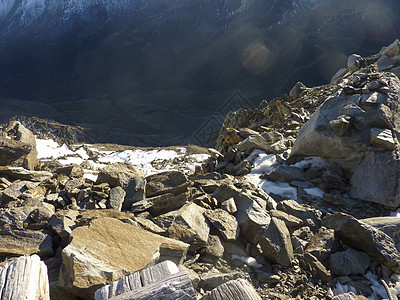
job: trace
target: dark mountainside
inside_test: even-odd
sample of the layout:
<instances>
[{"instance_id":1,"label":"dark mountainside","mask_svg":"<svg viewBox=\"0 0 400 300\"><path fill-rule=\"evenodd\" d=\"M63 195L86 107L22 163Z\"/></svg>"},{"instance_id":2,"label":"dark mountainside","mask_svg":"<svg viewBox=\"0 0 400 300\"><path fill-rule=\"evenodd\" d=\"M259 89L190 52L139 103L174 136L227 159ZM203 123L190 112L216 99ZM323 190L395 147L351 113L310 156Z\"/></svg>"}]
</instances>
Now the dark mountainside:
<instances>
[{"instance_id":1,"label":"dark mountainside","mask_svg":"<svg viewBox=\"0 0 400 300\"><path fill-rule=\"evenodd\" d=\"M271 99L288 91L300 79L309 87L328 83L336 70L344 66L348 55L355 52L365 56L375 53L380 47L393 41L399 34L400 22L398 1L352 1L308 0L176 1L172 0L136 1L120 0L91 2L78 0L63 2L48 0L9 0L0 2L0 102L2 106L1 120L6 121L13 115L37 116L69 124L92 128L106 142L136 145L168 145L199 141L192 136L212 116L220 123L225 118L218 111L237 90L247 99L246 105L257 105L260 99Z\"/></svg>"}]
</instances>

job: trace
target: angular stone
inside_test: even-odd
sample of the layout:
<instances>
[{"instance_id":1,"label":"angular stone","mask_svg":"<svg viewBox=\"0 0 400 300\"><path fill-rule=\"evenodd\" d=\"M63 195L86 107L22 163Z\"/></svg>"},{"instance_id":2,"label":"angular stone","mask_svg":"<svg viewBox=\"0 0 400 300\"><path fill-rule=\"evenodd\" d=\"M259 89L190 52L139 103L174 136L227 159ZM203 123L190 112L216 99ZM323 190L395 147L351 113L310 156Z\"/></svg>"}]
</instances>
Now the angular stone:
<instances>
[{"instance_id":1,"label":"angular stone","mask_svg":"<svg viewBox=\"0 0 400 300\"><path fill-rule=\"evenodd\" d=\"M64 167L56 169L56 173L60 174L64 174L70 177L75 178L82 178L85 173L82 167L78 165L74 164Z\"/></svg>"},{"instance_id":2,"label":"angular stone","mask_svg":"<svg viewBox=\"0 0 400 300\"><path fill-rule=\"evenodd\" d=\"M207 245L200 250L201 258L202 261L210 263L215 263L218 259L222 257L224 253L224 247L222 244L221 239L219 236L215 235L209 235L209 239Z\"/></svg>"},{"instance_id":3,"label":"angular stone","mask_svg":"<svg viewBox=\"0 0 400 300\"><path fill-rule=\"evenodd\" d=\"M53 177L53 175L51 172L43 171L37 171L27 170L21 167L3 167L5 168L0 168L0 176L5 176L11 179L16 180L18 179L28 181L41 182L49 179Z\"/></svg>"},{"instance_id":4,"label":"angular stone","mask_svg":"<svg viewBox=\"0 0 400 300\"><path fill-rule=\"evenodd\" d=\"M154 282L160 281L166 277L172 274L175 274L179 272L179 270L177 266L174 262L170 261L165 261L160 263L159 263L154 266L147 268L144 269L140 271L140 274L142 285L145 286Z\"/></svg>"},{"instance_id":5,"label":"angular stone","mask_svg":"<svg viewBox=\"0 0 400 300\"><path fill-rule=\"evenodd\" d=\"M344 116L342 115L337 118L337 119L329 121L329 124L333 131L337 136L341 136L346 132L350 125L351 116Z\"/></svg>"},{"instance_id":6,"label":"angular stone","mask_svg":"<svg viewBox=\"0 0 400 300\"><path fill-rule=\"evenodd\" d=\"M104 168L99 172L96 184L104 183L108 183L112 189L117 186L121 187L125 190L126 194L125 200L122 207L122 210L129 210L134 202L144 199L145 195L145 186L144 173L140 170L136 168L129 163L115 163Z\"/></svg>"},{"instance_id":7,"label":"angular stone","mask_svg":"<svg viewBox=\"0 0 400 300\"><path fill-rule=\"evenodd\" d=\"M55 232L67 243L68 243L70 239L70 235L72 231L75 226L75 222L79 214L79 212L75 210L60 210L55 213L50 219L48 223L49 228L50 228Z\"/></svg>"},{"instance_id":8,"label":"angular stone","mask_svg":"<svg viewBox=\"0 0 400 300\"><path fill-rule=\"evenodd\" d=\"M391 130L387 129L375 128L371 128L370 131L370 140L371 144L375 146L382 147L387 150L392 150L395 148L396 144L392 134Z\"/></svg>"},{"instance_id":9,"label":"angular stone","mask_svg":"<svg viewBox=\"0 0 400 300\"><path fill-rule=\"evenodd\" d=\"M298 180L305 180L305 174L304 170L301 169L296 167L284 165L280 165L268 174L268 179L275 181L286 182L290 182Z\"/></svg>"},{"instance_id":10,"label":"angular stone","mask_svg":"<svg viewBox=\"0 0 400 300\"><path fill-rule=\"evenodd\" d=\"M122 187L120 186L116 186L118 187L115 187L110 190L109 201L109 207L110 207L116 210L121 211L123 203L125 199L126 193Z\"/></svg>"},{"instance_id":11,"label":"angular stone","mask_svg":"<svg viewBox=\"0 0 400 300\"><path fill-rule=\"evenodd\" d=\"M48 231L44 231L24 229L20 229L13 226L6 226L0 229L0 256L8 256L12 255L16 256L21 255L27 255L36 254L42 257L47 257L53 255L54 252L52 246L53 238Z\"/></svg>"},{"instance_id":12,"label":"angular stone","mask_svg":"<svg viewBox=\"0 0 400 300\"><path fill-rule=\"evenodd\" d=\"M125 294L140 288L142 287L142 285L139 271L132 274L110 284L106 285L99 289L95 293L95 300L107 300L117 296Z\"/></svg>"},{"instance_id":13,"label":"angular stone","mask_svg":"<svg viewBox=\"0 0 400 300\"><path fill-rule=\"evenodd\" d=\"M354 72L360 69L360 63L362 59L363 58L359 55L357 54L353 54L348 57L347 67L353 72Z\"/></svg>"},{"instance_id":14,"label":"angular stone","mask_svg":"<svg viewBox=\"0 0 400 300\"><path fill-rule=\"evenodd\" d=\"M344 251L335 253L330 256L330 267L332 272L337 276L347 276L353 274L363 274L369 266L369 257L366 253L357 251L351 248L349 248Z\"/></svg>"},{"instance_id":15,"label":"angular stone","mask_svg":"<svg viewBox=\"0 0 400 300\"><path fill-rule=\"evenodd\" d=\"M277 206L277 209L283 211L300 219L306 224L312 227L319 227L320 222L320 218L322 215L322 213L316 209L310 208L304 205L302 205L293 200L286 200L279 202Z\"/></svg>"},{"instance_id":16,"label":"angular stone","mask_svg":"<svg viewBox=\"0 0 400 300\"><path fill-rule=\"evenodd\" d=\"M260 238L260 245L263 252L263 255L275 262L284 266L290 266L294 258L293 251L293 247L291 241L290 234L284 222L276 218L272 217L270 224L266 230Z\"/></svg>"},{"instance_id":17,"label":"angular stone","mask_svg":"<svg viewBox=\"0 0 400 300\"><path fill-rule=\"evenodd\" d=\"M323 262L328 259L330 254L338 251L340 247L340 243L333 229L327 229L323 227L319 231L316 235L312 236L306 247L305 251L310 253L320 261Z\"/></svg>"},{"instance_id":18,"label":"angular stone","mask_svg":"<svg viewBox=\"0 0 400 300\"><path fill-rule=\"evenodd\" d=\"M269 211L270 216L281 220L285 222L285 223L289 230L290 229L295 230L303 226L304 224L302 220L292 215L291 215L279 210L273 210L273 209Z\"/></svg>"},{"instance_id":19,"label":"angular stone","mask_svg":"<svg viewBox=\"0 0 400 300\"><path fill-rule=\"evenodd\" d=\"M221 205L221 209L225 210L226 211L231 214L234 214L237 210L237 208L235 202L233 198L229 198L229 199L222 202Z\"/></svg>"},{"instance_id":20,"label":"angular stone","mask_svg":"<svg viewBox=\"0 0 400 300\"><path fill-rule=\"evenodd\" d=\"M382 47L384 48L380 51L381 56L385 56L392 57L400 54L400 43L399 39L396 39L393 43L386 47Z\"/></svg>"},{"instance_id":21,"label":"angular stone","mask_svg":"<svg viewBox=\"0 0 400 300\"><path fill-rule=\"evenodd\" d=\"M400 237L399 233L400 223L400 217L376 217L372 218L369 218L360 220L364 223L368 224L381 231L385 233L392 238L398 251L400 251Z\"/></svg>"},{"instance_id":22,"label":"angular stone","mask_svg":"<svg viewBox=\"0 0 400 300\"><path fill-rule=\"evenodd\" d=\"M383 232L367 224L360 221L349 215L342 213L336 213L336 214L325 217L323 221L323 225L329 228L334 229L341 241L348 246L365 252L374 258L379 262L385 265L395 272L400 272L400 254L396 248L392 239L392 238Z\"/></svg>"},{"instance_id":23,"label":"angular stone","mask_svg":"<svg viewBox=\"0 0 400 300\"><path fill-rule=\"evenodd\" d=\"M177 195L186 192L189 185L190 184L187 178L182 172L176 171L167 171L160 173L156 174L146 177L147 182L146 185L146 197L152 197L157 196L162 194L171 193Z\"/></svg>"},{"instance_id":24,"label":"angular stone","mask_svg":"<svg viewBox=\"0 0 400 300\"><path fill-rule=\"evenodd\" d=\"M166 257L166 254L174 254L173 260L179 264L185 255L189 245L150 233L144 230L129 224L124 223L116 219L105 217L92 220L88 226L79 227L73 230L71 235L72 239L71 243L62 251L63 263L60 273L58 284L63 287L81 297L92 298L96 290L101 286L122 278L127 274L140 270L147 266L152 265L159 260L171 259L171 257Z\"/></svg>"},{"instance_id":25,"label":"angular stone","mask_svg":"<svg viewBox=\"0 0 400 300\"><path fill-rule=\"evenodd\" d=\"M225 283L221 285L209 292L200 299L203 300L228 300L232 299L239 300L261 300L261 298L256 291L246 280L242 279L238 279L236 280L232 280Z\"/></svg>"},{"instance_id":26,"label":"angular stone","mask_svg":"<svg viewBox=\"0 0 400 300\"><path fill-rule=\"evenodd\" d=\"M237 239L239 235L239 226L236 218L227 212L221 209L214 210L206 210L205 215L212 225L216 228L223 238L227 241L232 241Z\"/></svg>"},{"instance_id":27,"label":"angular stone","mask_svg":"<svg viewBox=\"0 0 400 300\"><path fill-rule=\"evenodd\" d=\"M331 274L319 260L311 254L307 252L306 252L303 257L301 261L302 265L303 263L303 268L305 268L309 270L313 276L317 278L326 283L330 282L332 279Z\"/></svg>"},{"instance_id":28,"label":"angular stone","mask_svg":"<svg viewBox=\"0 0 400 300\"><path fill-rule=\"evenodd\" d=\"M16 121L10 121L2 130L2 134L0 138L0 165L4 166L9 165L20 167L22 167L26 169L33 170L37 162L37 156L36 141L35 137L32 132L24 127L20 122Z\"/></svg>"},{"instance_id":29,"label":"angular stone","mask_svg":"<svg viewBox=\"0 0 400 300\"><path fill-rule=\"evenodd\" d=\"M190 250L193 251L203 247L208 241L208 237L210 229L210 226L204 215L205 209L193 203L189 203L178 210L154 218L153 221L162 228L166 230L165 234L171 238L190 244Z\"/></svg>"},{"instance_id":30,"label":"angular stone","mask_svg":"<svg viewBox=\"0 0 400 300\"><path fill-rule=\"evenodd\" d=\"M381 204L387 207L394 209L400 206L400 174L398 171L400 168L400 154L397 152L386 152L367 152L363 159L351 177L349 193L351 197L365 201Z\"/></svg>"},{"instance_id":31,"label":"angular stone","mask_svg":"<svg viewBox=\"0 0 400 300\"><path fill-rule=\"evenodd\" d=\"M31 256L22 256L0 268L0 291L1 299L24 300L34 300L38 299L43 300L50 300L49 280L47 273L47 267L36 254Z\"/></svg>"},{"instance_id":32,"label":"angular stone","mask_svg":"<svg viewBox=\"0 0 400 300\"><path fill-rule=\"evenodd\" d=\"M12 201L16 201L21 198L22 198L23 193L29 188L26 187L32 183L28 181L19 181L14 183L13 183L8 187L2 191L1 200L3 202Z\"/></svg>"},{"instance_id":33,"label":"angular stone","mask_svg":"<svg viewBox=\"0 0 400 300\"><path fill-rule=\"evenodd\" d=\"M260 135L252 135L254 136L250 136L238 144L236 145L237 149L248 154L249 154L256 149L259 149L266 152L267 153L276 153L276 151L271 147L271 143L269 142Z\"/></svg>"}]
</instances>

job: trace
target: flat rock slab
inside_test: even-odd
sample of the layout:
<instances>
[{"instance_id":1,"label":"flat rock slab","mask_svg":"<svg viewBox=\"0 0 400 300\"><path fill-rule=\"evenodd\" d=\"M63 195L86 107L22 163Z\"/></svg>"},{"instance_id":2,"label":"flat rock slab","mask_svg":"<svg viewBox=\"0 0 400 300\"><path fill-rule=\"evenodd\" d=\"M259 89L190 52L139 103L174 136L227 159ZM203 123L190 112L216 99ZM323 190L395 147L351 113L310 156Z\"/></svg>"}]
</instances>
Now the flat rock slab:
<instances>
[{"instance_id":1,"label":"flat rock slab","mask_svg":"<svg viewBox=\"0 0 400 300\"><path fill-rule=\"evenodd\" d=\"M46 266L36 254L31 256L23 256L5 265L4 267L0 268L0 299L3 300L49 300L50 298L49 283Z\"/></svg>"},{"instance_id":2,"label":"flat rock slab","mask_svg":"<svg viewBox=\"0 0 400 300\"><path fill-rule=\"evenodd\" d=\"M130 275L103 287L95 292L95 300L105 300L140 289L142 287L150 284L154 282L161 281L168 276L179 272L179 270L175 263L168 261L164 261L154 266L144 269L139 272L136 272Z\"/></svg>"},{"instance_id":3,"label":"flat rock slab","mask_svg":"<svg viewBox=\"0 0 400 300\"><path fill-rule=\"evenodd\" d=\"M113 300L161 300L159 299L168 300L196 300L196 293L191 282L187 272L182 270L181 272L170 275L164 278L163 280L154 282L139 289L138 290L127 293L111 298Z\"/></svg>"},{"instance_id":4,"label":"flat rock slab","mask_svg":"<svg viewBox=\"0 0 400 300\"><path fill-rule=\"evenodd\" d=\"M233 300L231 299L240 300L261 300L261 298L255 290L246 280L242 279L235 280L229 281L221 285L205 295L200 300Z\"/></svg>"},{"instance_id":5,"label":"flat rock slab","mask_svg":"<svg viewBox=\"0 0 400 300\"><path fill-rule=\"evenodd\" d=\"M72 242L62 251L63 263L60 273L58 284L79 296L88 299L93 298L95 292L99 287L107 284L154 264L159 260L169 259L179 263L186 254L189 245L154 234L132 225L113 218L104 217L92 220L89 225L76 228L71 234Z\"/></svg>"},{"instance_id":6,"label":"flat rock slab","mask_svg":"<svg viewBox=\"0 0 400 300\"><path fill-rule=\"evenodd\" d=\"M156 174L146 177L146 197L152 197L167 193L171 193L177 195L186 192L189 184L190 184L186 176L182 172L176 171L168 171Z\"/></svg>"},{"instance_id":7,"label":"flat rock slab","mask_svg":"<svg viewBox=\"0 0 400 300\"><path fill-rule=\"evenodd\" d=\"M7 226L4 228L0 229L0 256L19 255L26 255L37 254L42 257L52 256L54 252L52 246L53 240L52 236L48 231L23 229L20 229L13 226Z\"/></svg>"},{"instance_id":8,"label":"flat rock slab","mask_svg":"<svg viewBox=\"0 0 400 300\"><path fill-rule=\"evenodd\" d=\"M337 213L326 217L323 221L323 225L328 228L334 229L341 241L345 244L355 249L363 251L371 256L381 263L385 265L395 272L400 272L400 253L396 248L393 240L390 236L368 224L358 220L351 216L344 213Z\"/></svg>"},{"instance_id":9,"label":"flat rock slab","mask_svg":"<svg viewBox=\"0 0 400 300\"><path fill-rule=\"evenodd\" d=\"M30 181L39 182L49 179L53 177L53 175L51 172L43 171L37 171L27 170L21 167L7 167L5 168L1 168L0 171L0 176L6 176L11 179L18 179Z\"/></svg>"}]
</instances>

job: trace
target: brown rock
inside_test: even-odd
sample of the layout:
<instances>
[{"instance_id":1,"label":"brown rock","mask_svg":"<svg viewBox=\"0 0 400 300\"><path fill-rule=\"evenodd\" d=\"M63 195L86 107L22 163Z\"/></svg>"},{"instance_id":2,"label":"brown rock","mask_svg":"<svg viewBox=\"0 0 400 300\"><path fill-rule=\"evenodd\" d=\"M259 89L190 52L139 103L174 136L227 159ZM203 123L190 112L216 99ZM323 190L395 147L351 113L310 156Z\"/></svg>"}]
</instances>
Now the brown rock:
<instances>
[{"instance_id":1,"label":"brown rock","mask_svg":"<svg viewBox=\"0 0 400 300\"><path fill-rule=\"evenodd\" d=\"M169 259L179 264L185 255L189 245L181 242L168 239L151 233L129 224L124 223L116 219L106 217L93 220L89 225L76 228L71 234L72 242L62 251L63 263L60 273L58 284L85 299L93 298L95 291L100 287L122 278L129 274L154 264L159 260L164 260ZM167 253L174 254L174 257L161 257Z\"/></svg>"},{"instance_id":2,"label":"brown rock","mask_svg":"<svg viewBox=\"0 0 400 300\"><path fill-rule=\"evenodd\" d=\"M206 210L205 214L207 218L210 222L220 233L224 240L228 241L232 241L237 239L239 234L239 226L236 218L227 212L221 209L217 209L215 210Z\"/></svg>"},{"instance_id":3,"label":"brown rock","mask_svg":"<svg viewBox=\"0 0 400 300\"><path fill-rule=\"evenodd\" d=\"M152 197L157 196L162 194L171 193L177 195L186 192L189 185L190 184L187 178L182 172L176 171L167 171L160 173L156 174L146 177L146 197Z\"/></svg>"}]
</instances>

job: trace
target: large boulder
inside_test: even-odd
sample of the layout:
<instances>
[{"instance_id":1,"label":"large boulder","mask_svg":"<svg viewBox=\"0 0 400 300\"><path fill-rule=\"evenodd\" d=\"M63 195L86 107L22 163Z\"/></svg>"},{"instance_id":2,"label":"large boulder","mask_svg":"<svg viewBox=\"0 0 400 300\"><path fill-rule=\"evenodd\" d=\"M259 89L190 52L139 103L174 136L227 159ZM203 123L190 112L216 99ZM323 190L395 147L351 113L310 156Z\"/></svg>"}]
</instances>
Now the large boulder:
<instances>
[{"instance_id":1,"label":"large boulder","mask_svg":"<svg viewBox=\"0 0 400 300\"><path fill-rule=\"evenodd\" d=\"M350 179L350 194L353 198L381 204L390 208L397 208L400 204L400 179L398 169L400 155L399 151L400 123L400 81L393 73L365 73L365 68L354 73L343 82L343 88L331 95L316 111L309 120L300 130L292 149L291 155L319 156L325 158L332 165L336 163L346 172L346 176Z\"/></svg>"},{"instance_id":2,"label":"large boulder","mask_svg":"<svg viewBox=\"0 0 400 300\"><path fill-rule=\"evenodd\" d=\"M18 166L23 167L30 170L33 170L37 162L37 156L36 141L35 137L32 132L24 127L20 122L16 121L11 121L1 130L0 139L0 165L5 166L7 165L12 166Z\"/></svg>"},{"instance_id":3,"label":"large boulder","mask_svg":"<svg viewBox=\"0 0 400 300\"><path fill-rule=\"evenodd\" d=\"M103 217L92 220L88 226L79 227L73 230L71 234L72 241L62 252L63 262L59 277L58 284L84 299L91 299L98 288L156 263L156 262L169 259L179 264L185 255L189 245L154 234L132 225L113 218Z\"/></svg>"}]
</instances>

